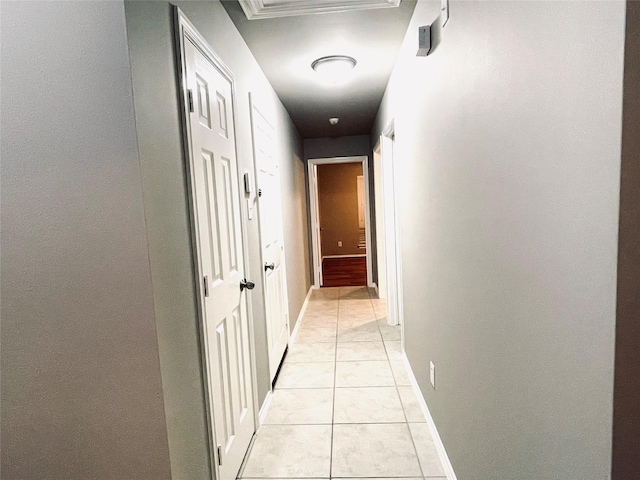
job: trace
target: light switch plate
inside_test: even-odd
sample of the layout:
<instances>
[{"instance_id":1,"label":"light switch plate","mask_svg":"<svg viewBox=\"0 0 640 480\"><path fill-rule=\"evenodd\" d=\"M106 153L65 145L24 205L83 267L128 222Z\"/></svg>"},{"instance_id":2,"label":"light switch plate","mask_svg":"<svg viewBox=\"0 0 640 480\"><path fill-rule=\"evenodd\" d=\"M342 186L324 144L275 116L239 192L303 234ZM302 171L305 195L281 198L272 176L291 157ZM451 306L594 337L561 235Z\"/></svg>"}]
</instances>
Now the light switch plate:
<instances>
[{"instance_id":1,"label":"light switch plate","mask_svg":"<svg viewBox=\"0 0 640 480\"><path fill-rule=\"evenodd\" d=\"M435 389L435 367L433 363L433 362L430 361L430 383L431 383L433 388Z\"/></svg>"}]
</instances>

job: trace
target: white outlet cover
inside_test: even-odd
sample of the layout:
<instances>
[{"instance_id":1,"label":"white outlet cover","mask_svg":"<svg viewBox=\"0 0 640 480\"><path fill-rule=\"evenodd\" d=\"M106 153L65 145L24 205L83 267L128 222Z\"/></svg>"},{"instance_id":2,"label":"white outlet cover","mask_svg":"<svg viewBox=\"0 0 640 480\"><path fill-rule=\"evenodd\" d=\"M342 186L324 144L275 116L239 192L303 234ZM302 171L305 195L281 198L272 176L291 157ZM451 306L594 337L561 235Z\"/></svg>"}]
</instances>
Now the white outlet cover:
<instances>
[{"instance_id":1,"label":"white outlet cover","mask_svg":"<svg viewBox=\"0 0 640 480\"><path fill-rule=\"evenodd\" d=\"M433 363L433 362L430 361L430 381L431 383L433 388L435 388L435 367Z\"/></svg>"}]
</instances>

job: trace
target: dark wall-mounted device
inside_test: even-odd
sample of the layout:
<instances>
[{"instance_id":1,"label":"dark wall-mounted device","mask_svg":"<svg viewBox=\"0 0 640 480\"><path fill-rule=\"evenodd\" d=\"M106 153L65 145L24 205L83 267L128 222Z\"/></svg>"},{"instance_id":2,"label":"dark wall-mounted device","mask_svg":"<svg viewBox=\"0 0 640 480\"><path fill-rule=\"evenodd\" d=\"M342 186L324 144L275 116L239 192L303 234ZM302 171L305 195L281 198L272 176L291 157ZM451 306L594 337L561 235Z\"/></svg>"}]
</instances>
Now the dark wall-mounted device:
<instances>
[{"instance_id":1,"label":"dark wall-mounted device","mask_svg":"<svg viewBox=\"0 0 640 480\"><path fill-rule=\"evenodd\" d=\"M416 56L427 56L431 49L431 25L426 25L428 26L423 26L419 27L419 47Z\"/></svg>"}]
</instances>

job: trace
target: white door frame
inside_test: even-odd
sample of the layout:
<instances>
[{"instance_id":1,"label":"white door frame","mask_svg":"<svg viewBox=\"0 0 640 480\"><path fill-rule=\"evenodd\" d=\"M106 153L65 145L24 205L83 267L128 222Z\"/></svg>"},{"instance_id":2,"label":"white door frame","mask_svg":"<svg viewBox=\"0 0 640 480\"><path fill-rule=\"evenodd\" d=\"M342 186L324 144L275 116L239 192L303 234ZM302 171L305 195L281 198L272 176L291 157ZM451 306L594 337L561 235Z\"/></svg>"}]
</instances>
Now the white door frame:
<instances>
[{"instance_id":1,"label":"white door frame","mask_svg":"<svg viewBox=\"0 0 640 480\"><path fill-rule=\"evenodd\" d=\"M201 264L198 251L197 220L195 208L196 194L194 187L195 182L193 170L191 166L192 150L190 127L188 119L189 101L186 83L186 72L183 63L185 38L189 39L220 71L229 81L231 85L233 120L236 150L236 162L240 158L238 150L237 127L237 105L234 75L211 48L206 41L180 9L172 6L174 19L176 67L178 71L180 104L179 109L181 119L183 143L183 155L187 180L186 184L187 190L193 258L194 279L198 301L197 311L199 330L200 354L200 366L202 373L202 385L205 395L205 406L207 421L210 465L213 479L220 478L217 445L213 421L211 395L207 382L205 346L206 338L204 330L205 308L205 299L203 290ZM256 429L259 424L259 417L255 349L255 341L253 329L249 328L250 369L252 388L254 425ZM243 250L243 266L246 278L250 278L248 245L246 241L248 237L246 219L241 193L244 187L241 185L240 178L236 178L241 214L240 220ZM249 325L253 325L253 314L249 296L245 294L245 305ZM240 175L240 167L236 173Z\"/></svg>"},{"instance_id":2,"label":"white door frame","mask_svg":"<svg viewBox=\"0 0 640 480\"><path fill-rule=\"evenodd\" d=\"M402 270L400 246L400 230L398 218L397 184L396 165L394 158L394 140L395 136L394 121L392 120L383 131L374 150L381 154L381 171L377 171L374 175L380 175L383 196L381 204L383 208L384 227L382 233L378 228L376 232L377 238L384 237L385 270L386 276L385 280L387 307L387 320L390 325L404 325L403 317L404 315L402 291Z\"/></svg>"},{"instance_id":3,"label":"white door frame","mask_svg":"<svg viewBox=\"0 0 640 480\"><path fill-rule=\"evenodd\" d=\"M367 286L373 287L372 274L371 229L370 206L369 177L369 163L368 156L353 156L349 157L316 158L308 160L308 174L310 202L310 218L312 233L311 238L312 242L313 272L313 284L314 288L319 288L322 284L321 251L319 232L319 209L317 176L317 166L323 164L361 163L362 167L364 180L366 209L365 213L366 247Z\"/></svg>"}]
</instances>

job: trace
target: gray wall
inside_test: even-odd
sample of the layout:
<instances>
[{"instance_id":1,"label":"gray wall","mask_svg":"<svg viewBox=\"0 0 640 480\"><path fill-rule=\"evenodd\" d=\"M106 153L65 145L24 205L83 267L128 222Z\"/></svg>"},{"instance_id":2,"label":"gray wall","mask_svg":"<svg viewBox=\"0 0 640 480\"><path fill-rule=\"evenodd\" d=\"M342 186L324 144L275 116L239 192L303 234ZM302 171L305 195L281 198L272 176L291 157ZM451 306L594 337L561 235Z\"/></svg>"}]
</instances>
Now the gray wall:
<instances>
[{"instance_id":1,"label":"gray wall","mask_svg":"<svg viewBox=\"0 0 640 480\"><path fill-rule=\"evenodd\" d=\"M638 135L640 118L640 43L638 39L640 32L640 2L627 1L624 86L620 210L618 272L614 406L613 435L612 480L624 480L635 477L640 471L640 456L638 452L640 429L640 410L637 405L640 394L640 297L638 289L640 282L640 136Z\"/></svg>"},{"instance_id":2,"label":"gray wall","mask_svg":"<svg viewBox=\"0 0 640 480\"><path fill-rule=\"evenodd\" d=\"M303 156L302 141L299 136L297 130L284 109L279 109L279 122L280 128L279 139L280 165L284 235L288 298L291 332L294 328L297 318L310 288L310 265L307 260L310 256L309 238L307 232L308 224L307 197L305 188L307 176Z\"/></svg>"},{"instance_id":3,"label":"gray wall","mask_svg":"<svg viewBox=\"0 0 640 480\"><path fill-rule=\"evenodd\" d=\"M416 57L418 26L432 23L437 16L439 1L419 2L371 135L375 139L383 126L395 118L396 151L404 290L406 352L459 480L495 479L606 479L611 467L611 445L617 244L625 2L451 2L451 15L437 50L427 58ZM430 388L429 360L436 364L436 390Z\"/></svg>"},{"instance_id":4,"label":"gray wall","mask_svg":"<svg viewBox=\"0 0 640 480\"><path fill-rule=\"evenodd\" d=\"M170 479L170 469L147 242L136 140L131 82L125 32L125 15L122 2L3 2L2 7L2 308L2 440L2 479Z\"/></svg>"},{"instance_id":5,"label":"gray wall","mask_svg":"<svg viewBox=\"0 0 640 480\"><path fill-rule=\"evenodd\" d=\"M131 60L136 117L151 264L172 470L174 478L204 478L209 467L204 440L206 429L199 358L191 247L187 212L188 208L177 101L178 96L172 45L171 5L164 1L126 1L126 14ZM307 259L308 243L305 230L306 212L301 208L304 188L304 167L301 141L294 126L226 12L218 1L187 2L176 2L235 76L236 84L236 132L240 173L254 171L249 102L249 92L273 115L280 138L279 148L283 193L288 200L283 202L290 315L295 320L309 288ZM259 407L270 388L263 298L258 219L255 215L253 220L247 220L249 255L247 276L257 283L251 294L256 352ZM246 219L246 202L242 202L242 212Z\"/></svg>"},{"instance_id":6,"label":"gray wall","mask_svg":"<svg viewBox=\"0 0 640 480\"><path fill-rule=\"evenodd\" d=\"M345 157L348 156L370 156L371 154L369 135L360 135L358 136L332 137L330 138L313 138L304 140L304 156L306 160L317 158Z\"/></svg>"}]
</instances>

